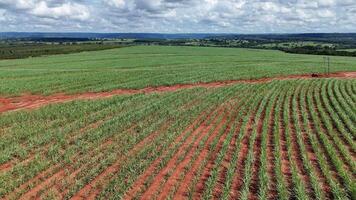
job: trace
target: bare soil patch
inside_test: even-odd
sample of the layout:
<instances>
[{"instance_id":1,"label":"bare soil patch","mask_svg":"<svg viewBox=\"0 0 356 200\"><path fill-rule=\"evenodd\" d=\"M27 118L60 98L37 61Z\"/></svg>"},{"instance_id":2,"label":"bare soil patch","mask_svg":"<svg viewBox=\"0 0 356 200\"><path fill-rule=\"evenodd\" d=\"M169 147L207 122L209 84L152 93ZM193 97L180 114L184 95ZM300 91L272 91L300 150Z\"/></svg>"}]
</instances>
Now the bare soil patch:
<instances>
[{"instance_id":1,"label":"bare soil patch","mask_svg":"<svg viewBox=\"0 0 356 200\"><path fill-rule=\"evenodd\" d=\"M26 94L16 97L0 97L0 113L9 111L13 111L23 109L34 109L50 104L67 102L75 100L81 100L100 99L107 98L119 95L142 94L156 93L165 92L171 92L176 91L182 89L188 89L197 87L212 88L222 87L239 83L266 83L275 80L307 79L318 78L356 78L356 72L341 72L337 73L333 73L328 75L322 74L293 75L276 77L245 80L235 80L221 81L205 83L180 84L169 86L149 87L141 89L119 89L108 92L89 92L80 94L76 94L72 95L61 93L55 94L48 96Z\"/></svg>"}]
</instances>

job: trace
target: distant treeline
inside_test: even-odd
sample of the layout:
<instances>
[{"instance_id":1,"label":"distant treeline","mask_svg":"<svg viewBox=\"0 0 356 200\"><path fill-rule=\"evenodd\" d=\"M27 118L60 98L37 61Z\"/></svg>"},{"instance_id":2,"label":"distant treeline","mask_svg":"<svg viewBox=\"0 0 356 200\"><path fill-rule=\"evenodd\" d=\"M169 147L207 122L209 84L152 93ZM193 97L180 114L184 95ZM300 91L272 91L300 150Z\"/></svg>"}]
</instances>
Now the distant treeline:
<instances>
[{"instance_id":1,"label":"distant treeline","mask_svg":"<svg viewBox=\"0 0 356 200\"><path fill-rule=\"evenodd\" d=\"M239 48L269 49L285 51L286 53L303 54L323 55L336 56L349 56L356 57L356 52L340 50L339 47L346 48L356 49L356 45L347 44L347 46L342 43L325 43L326 45L322 45L323 43L317 43L314 45L297 46L289 45L285 43L287 45L283 45L277 46L283 42L279 41L272 41L250 40L242 40L226 39L210 38L212 39L188 40L173 40L151 39L147 39L135 40L134 43L136 45L160 45L183 46L189 46L212 47ZM286 42L293 43L299 43L295 40L286 40ZM334 44L330 46L327 44ZM267 44L268 46L263 46ZM334 48L337 46L339 48Z\"/></svg>"},{"instance_id":2,"label":"distant treeline","mask_svg":"<svg viewBox=\"0 0 356 200\"><path fill-rule=\"evenodd\" d=\"M356 45L356 33L304 33L300 34L260 34L232 35L215 36L213 37L219 39L223 39L234 40L232 39L255 41L265 43L276 42L307 41L321 42L334 43L340 44L348 46L349 45Z\"/></svg>"},{"instance_id":3,"label":"distant treeline","mask_svg":"<svg viewBox=\"0 0 356 200\"><path fill-rule=\"evenodd\" d=\"M36 57L45 55L66 54L87 51L93 51L109 49L118 48L122 46L115 44L95 43L73 44L61 44L63 43L55 44L47 44L43 43L39 44L29 44L15 43L13 44L0 44L0 59L14 59L32 57Z\"/></svg>"},{"instance_id":4,"label":"distant treeline","mask_svg":"<svg viewBox=\"0 0 356 200\"><path fill-rule=\"evenodd\" d=\"M116 48L125 46L142 45L184 46L214 47L235 48L244 48L267 49L280 50L287 53L320 55L339 56L356 56L356 52L348 51L341 49L356 49L356 34L352 33L348 34L280 34L258 35L235 35L223 34L219 35L213 34L105 34L83 33L5 33L0 34L0 59L11 59L31 57L46 55L75 53L77 52L102 50ZM123 38L109 39L115 36ZM130 39L122 39L126 37L133 37ZM5 38L1 41L1 35ZM99 38L104 36L109 38Z\"/></svg>"},{"instance_id":5,"label":"distant treeline","mask_svg":"<svg viewBox=\"0 0 356 200\"><path fill-rule=\"evenodd\" d=\"M356 50L355 52L351 52L347 51L337 50L333 48L324 47L312 46L302 46L304 47L285 48L277 48L287 53L304 54L322 55L337 56L347 56L356 57Z\"/></svg>"}]
</instances>

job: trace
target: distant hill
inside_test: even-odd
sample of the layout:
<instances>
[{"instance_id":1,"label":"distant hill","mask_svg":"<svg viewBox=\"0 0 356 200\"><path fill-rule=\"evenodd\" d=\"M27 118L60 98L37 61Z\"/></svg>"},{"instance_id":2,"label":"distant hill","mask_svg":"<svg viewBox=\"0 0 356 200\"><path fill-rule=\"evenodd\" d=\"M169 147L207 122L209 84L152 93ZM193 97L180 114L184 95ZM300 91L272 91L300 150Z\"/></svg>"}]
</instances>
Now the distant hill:
<instances>
[{"instance_id":1,"label":"distant hill","mask_svg":"<svg viewBox=\"0 0 356 200\"><path fill-rule=\"evenodd\" d=\"M302 33L300 34L251 34L243 35L243 34L219 36L215 36L212 38L223 39L239 39L244 40L265 41L275 41L279 42L288 41L308 41L325 42L346 43L356 43L356 33Z\"/></svg>"},{"instance_id":2,"label":"distant hill","mask_svg":"<svg viewBox=\"0 0 356 200\"><path fill-rule=\"evenodd\" d=\"M223 36L227 34L169 34L147 33L54 33L32 32L0 32L0 39L30 39L37 38L35 39L42 38L64 38L87 39L203 39L209 37Z\"/></svg>"},{"instance_id":3,"label":"distant hill","mask_svg":"<svg viewBox=\"0 0 356 200\"><path fill-rule=\"evenodd\" d=\"M290 34L216 34L205 33L172 34L148 33L74 33L60 33L50 32L52 33L44 32L0 32L0 39L35 39L54 38L82 40L95 39L198 39L219 38L234 39L267 40L274 40L281 41L286 40L321 41L333 41L337 42L344 41L356 41L356 33L312 33Z\"/></svg>"}]
</instances>

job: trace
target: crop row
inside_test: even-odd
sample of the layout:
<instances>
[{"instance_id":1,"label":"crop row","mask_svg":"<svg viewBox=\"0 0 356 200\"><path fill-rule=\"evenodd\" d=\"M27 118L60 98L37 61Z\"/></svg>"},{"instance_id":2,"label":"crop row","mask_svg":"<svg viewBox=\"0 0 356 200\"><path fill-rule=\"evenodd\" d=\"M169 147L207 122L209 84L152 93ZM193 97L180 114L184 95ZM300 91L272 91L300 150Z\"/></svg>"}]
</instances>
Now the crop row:
<instances>
[{"instance_id":1,"label":"crop row","mask_svg":"<svg viewBox=\"0 0 356 200\"><path fill-rule=\"evenodd\" d=\"M201 199L288 199L292 198L305 199L355 199L356 177L355 108L356 92L355 80L327 79L281 81L259 84L238 84L226 87L205 89L199 88L156 94L138 94L93 101L79 101L49 106L33 111L19 111L0 115L0 197L7 199L27 199L31 197L77 199L137 199L172 199L176 198Z\"/></svg>"}]
</instances>

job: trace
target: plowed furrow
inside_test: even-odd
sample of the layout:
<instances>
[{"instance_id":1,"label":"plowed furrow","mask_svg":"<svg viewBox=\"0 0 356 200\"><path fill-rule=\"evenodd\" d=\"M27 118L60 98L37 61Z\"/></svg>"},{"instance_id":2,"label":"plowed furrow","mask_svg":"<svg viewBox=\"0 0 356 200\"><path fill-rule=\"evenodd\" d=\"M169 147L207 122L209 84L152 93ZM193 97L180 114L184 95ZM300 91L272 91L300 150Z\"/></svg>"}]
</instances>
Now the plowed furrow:
<instances>
[{"instance_id":1,"label":"plowed furrow","mask_svg":"<svg viewBox=\"0 0 356 200\"><path fill-rule=\"evenodd\" d=\"M59 164L51 166L49 168L41 172L37 175L29 180L23 184L22 184L17 188L13 191L4 197L4 199L18 199L21 194L26 191L34 185L38 185L40 184L47 179L51 179L49 178L56 174L57 174L61 167Z\"/></svg>"},{"instance_id":2,"label":"plowed furrow","mask_svg":"<svg viewBox=\"0 0 356 200\"><path fill-rule=\"evenodd\" d=\"M210 132L217 133L226 121L226 119L227 115L223 113L227 111L225 109L220 111L219 111L218 115L215 118L207 127L198 132L196 132L197 134L196 138L192 141L187 142L180 147L176 153L166 165L155 177L154 180L142 196L143 199L152 199L160 190L162 185L161 184L165 182L167 176L170 176L171 170L175 169L177 165L177 160L182 156L186 157L185 156L187 151L196 149L199 144L204 137L212 133ZM220 122L219 122L217 127L213 130L211 129L213 128L215 123L220 119L218 118L221 118Z\"/></svg>"},{"instance_id":3,"label":"plowed furrow","mask_svg":"<svg viewBox=\"0 0 356 200\"><path fill-rule=\"evenodd\" d=\"M312 102L309 103L313 105L311 105L313 110L308 106L307 105L307 110L309 118L308 119L309 123L309 127L313 132L315 134L319 144L319 146L325 157L327 161L329 167L330 166L331 173L334 178L334 179L339 181L339 183L342 183L342 179L338 174L335 166L332 161L330 156L327 152L326 148L323 143L321 139L317 129L316 130L316 125L313 118L311 117L312 113L310 112L318 112L316 102L315 95L313 95L312 98ZM318 92L319 92L318 90L314 90L313 93Z\"/></svg>"},{"instance_id":4,"label":"plowed furrow","mask_svg":"<svg viewBox=\"0 0 356 200\"><path fill-rule=\"evenodd\" d=\"M287 140L286 137L286 127L288 126L284 119L283 113L285 112L285 108L283 105L287 99L284 96L284 100L282 102L281 109L279 115L279 122L280 128L279 126L280 140L279 142L280 146L281 165L282 169L281 170L285 179L286 185L289 189L290 191L293 187L292 174L291 169L291 165L288 154Z\"/></svg>"},{"instance_id":5,"label":"plowed furrow","mask_svg":"<svg viewBox=\"0 0 356 200\"><path fill-rule=\"evenodd\" d=\"M275 166L274 159L275 161L274 152L275 146L273 137L275 126L274 126L276 108L278 100L276 100L273 104L271 111L269 114L267 137L267 151L266 149L267 155L267 170L269 182L268 185L268 190L267 195L268 199L276 199L278 196L277 187L276 183L277 183L276 175L274 170Z\"/></svg>"},{"instance_id":6,"label":"plowed furrow","mask_svg":"<svg viewBox=\"0 0 356 200\"><path fill-rule=\"evenodd\" d=\"M112 137L108 137L110 138L105 139L96 149L92 150L83 156L82 154L77 153L72 156L71 159L74 162L80 163L84 160L86 160L90 157L90 160L97 160L105 159L105 151L112 142L113 142ZM66 172L67 175L61 179L64 179L69 182L62 182L62 183L67 185L68 186L67 184L71 182L75 182L76 181L72 179L83 169L84 169L92 164L92 162L91 161L89 162L85 162L85 164L76 169L74 166L72 166L68 165L63 167L63 168ZM45 186L49 188L54 187L54 185L47 185ZM150 138L150 134L148 137L143 140L144 141L149 140ZM61 187L63 191L67 191L69 189L67 188L63 188ZM132 152L135 152L137 148L133 147ZM134 125L125 131L127 131L130 129L136 125ZM136 145L139 146L140 144ZM62 194L65 195L66 193Z\"/></svg>"},{"instance_id":7,"label":"plowed furrow","mask_svg":"<svg viewBox=\"0 0 356 200\"><path fill-rule=\"evenodd\" d=\"M245 128L244 135L243 140L242 138L241 144L240 151L238 155L238 162L236 170L235 176L233 179L231 190L232 190L230 195L232 199L238 199L240 195L240 191L243 185L243 178L245 173L244 171L249 148L249 140L250 140L255 122L255 117L257 113L257 111L262 102L262 98L258 104L251 113L248 121Z\"/></svg>"},{"instance_id":8,"label":"plowed furrow","mask_svg":"<svg viewBox=\"0 0 356 200\"><path fill-rule=\"evenodd\" d=\"M346 104L345 106L350 109L350 110L354 117L355 117L356 115L356 108L354 108L355 103L352 98L351 99L349 95L348 97L346 86L347 88L347 82L343 81L338 83L338 89L343 98L344 99L346 100ZM354 119L356 118L352 118Z\"/></svg>"},{"instance_id":9,"label":"plowed furrow","mask_svg":"<svg viewBox=\"0 0 356 200\"><path fill-rule=\"evenodd\" d=\"M310 196L314 195L313 194L310 177L308 175L302 159L302 153L300 149L300 147L297 141L298 141L296 129L296 125L293 119L293 113L294 111L292 102L295 97L296 99L295 92L289 102L289 122L288 120L290 130L291 138L292 159L294 160L297 166L296 167L297 170L300 178L303 182L305 188Z\"/></svg>"},{"instance_id":10,"label":"plowed furrow","mask_svg":"<svg viewBox=\"0 0 356 200\"><path fill-rule=\"evenodd\" d=\"M64 127L61 129L66 129L66 127L72 127L74 128L69 128L65 135L66 135L66 139L65 139L69 145L73 145L77 139L84 135L88 131L93 130L102 124L106 121L109 120L112 115L107 116L103 115L102 116L95 120L83 126L78 130L74 129L76 126L77 128L76 123L81 120L75 120L69 123ZM40 156L46 157L48 152L48 151L52 145L56 144L55 141L49 141L51 142L45 144L37 149L38 148L28 150L28 152L29 156L24 160L19 163L14 160L8 161L14 163L13 166L20 164L27 163L33 161L35 151L36 152L41 152ZM89 118L96 115L100 114L101 112L105 112L105 108L109 107L107 106L97 111L96 111L88 116ZM53 127L49 127L50 130Z\"/></svg>"},{"instance_id":11,"label":"plowed furrow","mask_svg":"<svg viewBox=\"0 0 356 200\"><path fill-rule=\"evenodd\" d=\"M187 173L183 175L180 182L177 186L176 184L177 189L173 195L173 199L176 199L187 198L189 192L196 192L194 191L187 191L194 187L193 184L195 182L203 169L204 165L210 160L215 159L216 155L219 151L218 149L222 147L211 149L212 146L216 147L213 145L207 146L209 147L203 149L204 154L202 154L207 156L198 156L194 162L189 169ZM230 131L232 123L235 119L231 119L224 132L224 136L220 138L218 143L216 146L220 146L220 144L224 141L226 137L228 132ZM234 111L237 115L237 110L243 105L239 105L239 107L235 108L234 106L230 109L234 109Z\"/></svg>"},{"instance_id":12,"label":"plowed furrow","mask_svg":"<svg viewBox=\"0 0 356 200\"><path fill-rule=\"evenodd\" d=\"M320 93L319 92L319 96L321 100L321 108L318 107L315 101L315 110L317 114L318 121L320 121L319 126L327 138L329 142L333 147L333 148L339 156L339 157L342 161L346 170L351 173L355 173L353 171L352 161L349 162L346 156L350 155L348 154L343 154L343 150L342 152L341 148L346 146L348 149L352 149L352 146L348 143L344 143L344 146L339 145L336 143L336 139L340 141L340 137L343 138L342 134L339 129L338 129L334 126L333 125L333 130L328 129L324 123L327 123L326 120L330 122L332 118L328 117L324 118L321 114L321 112L323 112L327 110L326 108L327 106ZM335 133L339 133L337 135L333 134ZM356 179L356 174L354 174L354 176ZM351 152L346 152L349 153Z\"/></svg>"},{"instance_id":13,"label":"plowed furrow","mask_svg":"<svg viewBox=\"0 0 356 200\"><path fill-rule=\"evenodd\" d=\"M65 172L62 168L60 171L56 173L52 176L51 177L46 179L43 181L38 185L30 190L26 193L20 198L18 199L25 200L26 200L34 198L38 198L38 196L39 192L44 190L47 189L48 186L52 184L55 184L55 182L62 180L65 175Z\"/></svg>"},{"instance_id":14,"label":"plowed furrow","mask_svg":"<svg viewBox=\"0 0 356 200\"><path fill-rule=\"evenodd\" d=\"M78 192L71 198L74 199L95 199L95 198L100 192L103 187L111 180L113 175L117 173L121 168L122 163L126 161L128 159L137 155L144 146L149 144L158 136L167 129L170 125L171 124L165 122L155 131L151 133L144 137L145 138L133 146L124 156L120 155L117 156L119 156L117 160L98 175L89 183L86 185Z\"/></svg>"},{"instance_id":15,"label":"plowed furrow","mask_svg":"<svg viewBox=\"0 0 356 200\"><path fill-rule=\"evenodd\" d=\"M190 187L195 187L194 190L194 197L192 198L197 198L201 196L203 194L206 180L209 178L210 173L214 166L215 161L222 147L223 143L228 135L237 116L237 112L236 108L232 105L231 109L234 109L234 113L224 130L223 133L223 137L221 137L217 143L217 144L214 149L210 149L211 146L207 147L206 151L208 155L210 151L211 153L206 162L207 164L201 169L202 173L200 175L198 172L199 166L200 168L201 163L197 162L195 162L196 169L195 173L197 179L197 184ZM192 181L194 177L190 176L186 176L185 180L182 181L186 183L187 183ZM175 197L180 198L178 195L183 193L187 193L189 191L182 191L182 186Z\"/></svg>"},{"instance_id":16,"label":"plowed furrow","mask_svg":"<svg viewBox=\"0 0 356 200\"><path fill-rule=\"evenodd\" d=\"M7 162L0 165L0 173L3 173L11 169L13 165L12 162Z\"/></svg>"},{"instance_id":17,"label":"plowed furrow","mask_svg":"<svg viewBox=\"0 0 356 200\"><path fill-rule=\"evenodd\" d=\"M165 132L166 129L170 126L171 122L167 122L161 119L153 126L157 126L158 130L152 132L152 133L145 135L143 139L138 143L133 146L124 156L120 155L114 155L119 158L114 163L109 166L103 171L98 175L94 174L95 179L93 180L83 188L81 190L79 196L77 192L76 198L84 197L88 199L87 195L96 196L106 184L110 181L112 177L121 167L121 163L122 163L129 158L136 156L145 145L153 141L161 132ZM79 169L80 175L84 176L82 172L88 169L94 169L100 167L98 163L99 160L105 160L107 156L106 149L109 149L110 145L116 141L112 140L120 140L113 135L106 139L106 141L101 144L99 148L86 154L83 158L87 156L92 161L87 162L78 169L71 174L65 178L65 185L61 190L68 191L71 186L69 183L75 183L76 180L80 180L82 178L76 176ZM138 134L132 130L138 125L134 124L125 131L129 134L135 136L133 135ZM151 115L147 115L144 119L148 118ZM184 104L180 107L182 107L186 104Z\"/></svg>"},{"instance_id":18,"label":"plowed furrow","mask_svg":"<svg viewBox=\"0 0 356 200\"><path fill-rule=\"evenodd\" d=\"M344 114L346 114L346 116L351 123L353 121L351 120L356 120L356 113L351 109L349 108L353 108L353 105L348 103L351 101L345 96L341 88L344 83L339 80L334 80L332 87L331 95L335 98L338 103ZM356 127L352 126L350 127L354 127L354 128Z\"/></svg>"},{"instance_id":19,"label":"plowed furrow","mask_svg":"<svg viewBox=\"0 0 356 200\"><path fill-rule=\"evenodd\" d=\"M353 103L356 103L356 91L355 93L352 89L352 85L355 85L351 83L346 83L344 88L345 88L346 95L351 98Z\"/></svg>"},{"instance_id":20,"label":"plowed furrow","mask_svg":"<svg viewBox=\"0 0 356 200\"><path fill-rule=\"evenodd\" d=\"M346 114L347 112L347 105L346 107L344 103L345 103L346 99L340 98L341 97L336 94L336 85L335 80L328 82L324 90L329 104L338 115L341 120L342 118L342 121L344 125L351 133L355 134L355 130L356 128L354 124L352 123L351 122L353 115L353 113Z\"/></svg>"},{"instance_id":21,"label":"plowed furrow","mask_svg":"<svg viewBox=\"0 0 356 200\"><path fill-rule=\"evenodd\" d=\"M249 188L250 193L249 194L249 199L253 200L254 199L258 199L259 183L259 173L261 162L260 163L261 151L261 143L262 131L265 115L266 117L266 109L264 109L260 116L259 120L257 124L257 135L255 140L253 149L254 157L254 161L252 165L252 177L251 182Z\"/></svg>"},{"instance_id":22,"label":"plowed furrow","mask_svg":"<svg viewBox=\"0 0 356 200\"><path fill-rule=\"evenodd\" d=\"M148 180L151 175L156 173L156 169L161 162L162 162L163 158L169 155L169 151L172 146L182 143L181 146L185 145L187 146L194 138L200 132L208 127L208 121L213 119L214 115L214 113L219 112L221 112L221 108L217 108L209 113L205 119L206 113L202 113L195 121L180 134L165 152L150 165L145 171L135 182L131 187L131 189L125 194L124 199L131 199L135 197L135 195L142 191L146 181Z\"/></svg>"},{"instance_id":23,"label":"plowed furrow","mask_svg":"<svg viewBox=\"0 0 356 200\"><path fill-rule=\"evenodd\" d=\"M298 108L299 123L304 126L301 126L302 132L302 139L307 151L307 156L313 168L313 173L315 173L316 174L319 181L324 192L325 198L330 199L332 198L331 193L330 186L323 172L317 157L314 149L311 143L311 138L307 135L309 135L312 128L310 125L310 118L309 113L307 109L307 105L306 96L308 95L308 91L300 95L304 95L297 99ZM307 118L306 119L302 113L302 112L305 113ZM301 100L304 99L303 103Z\"/></svg>"},{"instance_id":24,"label":"plowed furrow","mask_svg":"<svg viewBox=\"0 0 356 200\"><path fill-rule=\"evenodd\" d=\"M215 150L215 155L220 151L222 143L226 139L227 135L236 116L231 116L232 113L230 113L230 119L224 118L221 124L219 124L211 135L210 135L201 152L199 152L193 164L193 165L197 163L197 164L201 163L199 161L203 160L209 155L209 151L211 151L210 147L213 141L219 137L218 144ZM158 199L166 199L180 180L182 175L182 172L186 171L185 167L189 165L189 161L194 161L189 158L186 157L182 162L180 162L178 166L173 173L169 178L162 188L161 191L162 192L158 197ZM224 130L222 135L218 135L222 128L226 129ZM189 170L190 171L194 173L194 168L190 167ZM194 154L194 148L193 151L188 153L190 153L190 155L189 156ZM210 160L214 159L214 155L213 153L213 157L208 159ZM234 109L232 105L230 109ZM227 126L226 124L227 121Z\"/></svg>"},{"instance_id":25,"label":"plowed furrow","mask_svg":"<svg viewBox=\"0 0 356 200\"><path fill-rule=\"evenodd\" d=\"M326 134L327 138L333 146L339 156L344 164L344 168L345 167L347 171L354 174L355 179L356 177L356 169L355 160L352 158L355 158L355 143L351 141L349 143L347 140L345 134L345 132L341 132L335 125L335 123L331 128L326 126L326 122L330 124L330 121L335 121L335 119L333 120L329 117L325 116L325 118L322 117L321 113L317 113L318 118L321 122L320 127ZM318 107L318 112L324 112L326 108L323 100L321 100L323 106L319 109ZM342 121L344 121L341 119L336 119ZM350 132L345 131L347 132L346 134Z\"/></svg>"},{"instance_id":26,"label":"plowed furrow","mask_svg":"<svg viewBox=\"0 0 356 200\"><path fill-rule=\"evenodd\" d=\"M225 157L220 166L219 172L220 172L217 182L217 183L214 189L214 193L213 194L215 199L220 199L222 194L222 192L226 178L226 176L229 166L230 168L232 158L234 151L236 148L236 142L238 138L238 132L235 132L229 144L228 150ZM242 123L242 119L240 119L236 130L240 131L239 130Z\"/></svg>"},{"instance_id":27,"label":"plowed furrow","mask_svg":"<svg viewBox=\"0 0 356 200\"><path fill-rule=\"evenodd\" d=\"M345 116L338 108L339 108L336 102L338 100L332 100L330 94L328 90L329 84L327 83L328 84L324 84L320 85L321 89L320 90L319 97L323 110L325 110L332 122L337 132L341 134L341 138L342 137L342 133L343 131L354 136L355 136L355 133L353 124L351 124L347 123L347 120Z\"/></svg>"}]
</instances>

